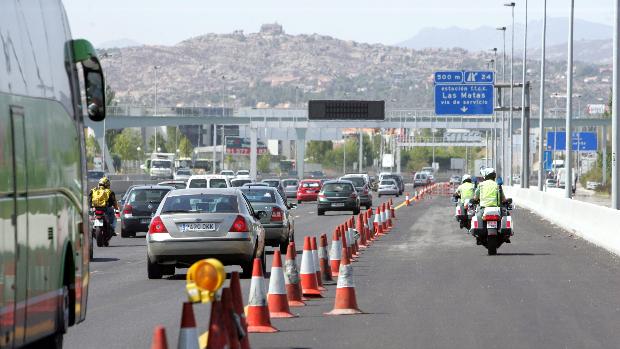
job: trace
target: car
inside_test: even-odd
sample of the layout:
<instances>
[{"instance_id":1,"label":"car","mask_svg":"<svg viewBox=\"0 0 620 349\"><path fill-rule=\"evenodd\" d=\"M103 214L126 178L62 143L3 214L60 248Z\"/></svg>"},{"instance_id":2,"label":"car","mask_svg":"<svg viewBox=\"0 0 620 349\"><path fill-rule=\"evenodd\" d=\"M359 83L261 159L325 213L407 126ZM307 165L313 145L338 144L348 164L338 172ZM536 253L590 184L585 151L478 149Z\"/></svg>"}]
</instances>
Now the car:
<instances>
[{"instance_id":1,"label":"car","mask_svg":"<svg viewBox=\"0 0 620 349\"><path fill-rule=\"evenodd\" d=\"M300 181L296 195L296 198L299 204L304 201L316 201L322 186L321 181L316 179L305 179Z\"/></svg>"},{"instance_id":2,"label":"car","mask_svg":"<svg viewBox=\"0 0 620 349\"><path fill-rule=\"evenodd\" d=\"M428 174L428 180L430 184L434 184L435 183L435 179L433 174Z\"/></svg>"},{"instance_id":3,"label":"car","mask_svg":"<svg viewBox=\"0 0 620 349\"><path fill-rule=\"evenodd\" d=\"M231 170L221 170L220 173L220 175L226 176L231 177L229 178L235 177L235 172Z\"/></svg>"},{"instance_id":4,"label":"car","mask_svg":"<svg viewBox=\"0 0 620 349\"><path fill-rule=\"evenodd\" d=\"M272 187L248 186L240 189L252 206L255 211L264 211L268 214L261 218L260 221L265 231L265 245L275 247L279 246L281 253L285 254L290 241L294 241L294 219L292 214L290 214L290 210L294 205L290 206L285 203L277 189Z\"/></svg>"},{"instance_id":5,"label":"car","mask_svg":"<svg viewBox=\"0 0 620 349\"><path fill-rule=\"evenodd\" d=\"M586 184L586 189L591 190L596 190L602 186L602 183L594 181L587 181Z\"/></svg>"},{"instance_id":6,"label":"car","mask_svg":"<svg viewBox=\"0 0 620 349\"><path fill-rule=\"evenodd\" d=\"M299 186L299 181L296 179L285 179L281 181L282 188L283 187L284 188L284 192L287 198L296 198L297 190L298 184Z\"/></svg>"},{"instance_id":7,"label":"car","mask_svg":"<svg viewBox=\"0 0 620 349\"><path fill-rule=\"evenodd\" d=\"M134 188L140 186L140 184L136 184L134 185L130 185L122 195L120 200L118 200L119 207L123 208L122 207L128 196L132 188Z\"/></svg>"},{"instance_id":8,"label":"car","mask_svg":"<svg viewBox=\"0 0 620 349\"><path fill-rule=\"evenodd\" d=\"M321 172L320 170L318 171L310 171L308 174L308 176L309 178L318 179L325 177L325 175L322 170Z\"/></svg>"},{"instance_id":9,"label":"car","mask_svg":"<svg viewBox=\"0 0 620 349\"><path fill-rule=\"evenodd\" d=\"M450 177L449 183L453 185L457 186L461 184L461 177L457 175L454 175Z\"/></svg>"},{"instance_id":10,"label":"car","mask_svg":"<svg viewBox=\"0 0 620 349\"><path fill-rule=\"evenodd\" d=\"M277 189L284 198L285 196L285 194L284 189L281 183L280 179L264 179L260 182L266 183L271 187L273 187Z\"/></svg>"},{"instance_id":11,"label":"car","mask_svg":"<svg viewBox=\"0 0 620 349\"><path fill-rule=\"evenodd\" d=\"M137 232L147 232L152 216L157 209L160 203L167 194L176 188L170 186L150 185L140 185L132 188L127 195L120 212L121 238L135 237Z\"/></svg>"},{"instance_id":12,"label":"car","mask_svg":"<svg viewBox=\"0 0 620 349\"><path fill-rule=\"evenodd\" d=\"M250 171L246 170L238 170L236 174L236 178L240 178L249 179L250 177Z\"/></svg>"},{"instance_id":13,"label":"car","mask_svg":"<svg viewBox=\"0 0 620 349\"><path fill-rule=\"evenodd\" d=\"M334 180L326 182L321 189L318 195L317 213L319 216L323 215L328 211L352 211L355 216L360 213L360 200L353 184L349 181Z\"/></svg>"},{"instance_id":14,"label":"car","mask_svg":"<svg viewBox=\"0 0 620 349\"><path fill-rule=\"evenodd\" d=\"M191 175L192 174L190 169L188 168L180 168L176 170L173 177L174 180L178 180L187 181Z\"/></svg>"},{"instance_id":15,"label":"car","mask_svg":"<svg viewBox=\"0 0 620 349\"><path fill-rule=\"evenodd\" d=\"M545 181L545 186L548 188L557 188L558 186L557 180L552 178L550 178Z\"/></svg>"},{"instance_id":16,"label":"car","mask_svg":"<svg viewBox=\"0 0 620 349\"><path fill-rule=\"evenodd\" d=\"M359 174L348 174L339 178L339 180L347 180L353 183L358 193L361 205L368 209L372 207L372 195L369 184L369 180L367 175Z\"/></svg>"},{"instance_id":17,"label":"car","mask_svg":"<svg viewBox=\"0 0 620 349\"><path fill-rule=\"evenodd\" d=\"M224 175L215 175L192 175L188 180L186 188L222 188L231 187L230 180L228 176Z\"/></svg>"},{"instance_id":18,"label":"car","mask_svg":"<svg viewBox=\"0 0 620 349\"><path fill-rule=\"evenodd\" d=\"M241 265L244 279L251 277L254 257L261 259L263 269L266 269L265 250L265 231L259 220L268 214L264 211L255 211L251 204L238 188L192 188L171 191L160 205L150 223L146 240L147 250L147 275L149 279L159 279L166 275L175 275L175 268L187 268L197 261L207 258L216 258L226 265Z\"/></svg>"},{"instance_id":19,"label":"car","mask_svg":"<svg viewBox=\"0 0 620 349\"><path fill-rule=\"evenodd\" d=\"M399 187L399 196L400 194L401 196L405 189L403 177L399 174L391 173L386 173L388 174L383 174L380 178L380 180L387 179L394 179L397 183Z\"/></svg>"},{"instance_id":20,"label":"car","mask_svg":"<svg viewBox=\"0 0 620 349\"><path fill-rule=\"evenodd\" d=\"M414 179L414 187L423 186L430 184L430 182L427 174L423 172L419 172L415 174Z\"/></svg>"},{"instance_id":21,"label":"car","mask_svg":"<svg viewBox=\"0 0 620 349\"><path fill-rule=\"evenodd\" d=\"M230 182L232 187L240 187L248 183L252 183L252 180L248 178L233 178L235 179L231 179Z\"/></svg>"},{"instance_id":22,"label":"car","mask_svg":"<svg viewBox=\"0 0 620 349\"><path fill-rule=\"evenodd\" d=\"M397 182L393 179L384 179L379 183L378 190L378 196L380 197L383 195L394 195L397 197L400 195L398 186Z\"/></svg>"},{"instance_id":23,"label":"car","mask_svg":"<svg viewBox=\"0 0 620 349\"><path fill-rule=\"evenodd\" d=\"M241 186L244 187L250 187L254 186L259 187L270 187L268 183L254 182L249 182L251 183L246 183Z\"/></svg>"},{"instance_id":24,"label":"car","mask_svg":"<svg viewBox=\"0 0 620 349\"><path fill-rule=\"evenodd\" d=\"M171 181L167 181L159 182L158 185L169 186L171 186L175 188L176 189L185 189L187 186L187 184L185 180L169 180Z\"/></svg>"}]
</instances>

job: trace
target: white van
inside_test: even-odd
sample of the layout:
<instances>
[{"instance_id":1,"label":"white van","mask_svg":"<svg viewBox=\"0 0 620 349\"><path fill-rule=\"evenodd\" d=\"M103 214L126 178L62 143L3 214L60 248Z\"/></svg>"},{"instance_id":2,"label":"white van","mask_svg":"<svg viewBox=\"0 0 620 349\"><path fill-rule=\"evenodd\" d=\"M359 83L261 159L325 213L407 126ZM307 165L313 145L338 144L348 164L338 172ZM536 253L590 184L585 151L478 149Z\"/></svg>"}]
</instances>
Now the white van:
<instances>
[{"instance_id":1,"label":"white van","mask_svg":"<svg viewBox=\"0 0 620 349\"><path fill-rule=\"evenodd\" d=\"M426 172L419 172L415 174L414 181L414 187L421 186L423 186L429 184L429 180L428 176Z\"/></svg>"},{"instance_id":2,"label":"white van","mask_svg":"<svg viewBox=\"0 0 620 349\"><path fill-rule=\"evenodd\" d=\"M232 187L229 177L225 175L192 175L189 179L187 183L187 188L223 188Z\"/></svg>"},{"instance_id":3,"label":"white van","mask_svg":"<svg viewBox=\"0 0 620 349\"><path fill-rule=\"evenodd\" d=\"M151 159L151 166L149 172L151 179L173 179L174 175L173 161L168 159Z\"/></svg>"}]
</instances>

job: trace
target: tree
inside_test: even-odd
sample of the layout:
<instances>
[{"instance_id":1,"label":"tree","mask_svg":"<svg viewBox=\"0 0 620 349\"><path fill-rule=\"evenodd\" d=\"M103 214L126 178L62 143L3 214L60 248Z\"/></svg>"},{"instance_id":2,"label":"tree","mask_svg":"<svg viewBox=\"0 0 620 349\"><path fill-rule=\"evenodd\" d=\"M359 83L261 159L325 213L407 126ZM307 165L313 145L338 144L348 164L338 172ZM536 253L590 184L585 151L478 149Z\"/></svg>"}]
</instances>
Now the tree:
<instances>
[{"instance_id":1,"label":"tree","mask_svg":"<svg viewBox=\"0 0 620 349\"><path fill-rule=\"evenodd\" d=\"M266 173L269 172L270 164L271 163L270 154L267 153L260 156L257 164L258 170L258 171L262 173Z\"/></svg>"},{"instance_id":2,"label":"tree","mask_svg":"<svg viewBox=\"0 0 620 349\"><path fill-rule=\"evenodd\" d=\"M89 167L92 165L94 156L100 155L101 154L101 150L99 144L96 139L93 135L90 135L86 137L85 141L86 149L87 163Z\"/></svg>"},{"instance_id":3,"label":"tree","mask_svg":"<svg viewBox=\"0 0 620 349\"><path fill-rule=\"evenodd\" d=\"M184 157L191 157L193 151L193 147L191 143L187 137L183 136L182 136L179 142L179 156Z\"/></svg>"},{"instance_id":4,"label":"tree","mask_svg":"<svg viewBox=\"0 0 620 349\"><path fill-rule=\"evenodd\" d=\"M113 152L119 155L122 160L140 160L141 154L137 149L141 146L142 142L140 133L137 131L130 128L126 128L115 138L114 143L112 149Z\"/></svg>"},{"instance_id":5,"label":"tree","mask_svg":"<svg viewBox=\"0 0 620 349\"><path fill-rule=\"evenodd\" d=\"M155 135L152 135L150 139L149 140L148 145L149 151L154 152L161 152L165 153L169 151L167 150L166 145L166 140L161 133L158 133L157 138L157 148L161 149L158 151L155 146Z\"/></svg>"}]
</instances>

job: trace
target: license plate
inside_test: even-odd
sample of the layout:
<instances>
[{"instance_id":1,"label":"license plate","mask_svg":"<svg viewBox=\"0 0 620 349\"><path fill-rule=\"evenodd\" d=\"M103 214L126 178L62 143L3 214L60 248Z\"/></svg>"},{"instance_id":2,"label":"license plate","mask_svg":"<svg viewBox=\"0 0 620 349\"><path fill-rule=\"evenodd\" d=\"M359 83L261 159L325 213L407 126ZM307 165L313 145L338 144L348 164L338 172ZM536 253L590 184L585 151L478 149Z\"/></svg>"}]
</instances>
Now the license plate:
<instances>
[{"instance_id":1,"label":"license plate","mask_svg":"<svg viewBox=\"0 0 620 349\"><path fill-rule=\"evenodd\" d=\"M93 222L93 226L96 227L102 227L103 225L103 221L101 220L94 220Z\"/></svg>"},{"instance_id":2,"label":"license plate","mask_svg":"<svg viewBox=\"0 0 620 349\"><path fill-rule=\"evenodd\" d=\"M146 224L150 223L151 219L145 218L147 219L140 219L140 223L145 224Z\"/></svg>"},{"instance_id":3,"label":"license plate","mask_svg":"<svg viewBox=\"0 0 620 349\"><path fill-rule=\"evenodd\" d=\"M343 207L346 205L343 203L332 203L332 207Z\"/></svg>"},{"instance_id":4,"label":"license plate","mask_svg":"<svg viewBox=\"0 0 620 349\"><path fill-rule=\"evenodd\" d=\"M499 222L495 221L488 221L487 224L487 228L497 228L498 225L496 224Z\"/></svg>"},{"instance_id":5,"label":"license plate","mask_svg":"<svg viewBox=\"0 0 620 349\"><path fill-rule=\"evenodd\" d=\"M179 224L179 230L182 232L193 232L208 231L212 231L216 230L215 223L188 223L186 224Z\"/></svg>"}]
</instances>

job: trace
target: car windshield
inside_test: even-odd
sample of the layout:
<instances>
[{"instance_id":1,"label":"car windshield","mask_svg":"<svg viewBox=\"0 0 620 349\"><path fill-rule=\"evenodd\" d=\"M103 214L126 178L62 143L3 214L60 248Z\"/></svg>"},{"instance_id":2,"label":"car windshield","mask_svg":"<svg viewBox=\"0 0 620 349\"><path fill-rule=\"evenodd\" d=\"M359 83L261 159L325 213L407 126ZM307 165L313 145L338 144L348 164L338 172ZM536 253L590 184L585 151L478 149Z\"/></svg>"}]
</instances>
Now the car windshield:
<instances>
[{"instance_id":1,"label":"car windshield","mask_svg":"<svg viewBox=\"0 0 620 349\"><path fill-rule=\"evenodd\" d=\"M282 180L282 185L286 187L293 186L297 187L296 186L298 185L298 181L294 180L284 180L283 182Z\"/></svg>"},{"instance_id":2,"label":"car windshield","mask_svg":"<svg viewBox=\"0 0 620 349\"><path fill-rule=\"evenodd\" d=\"M135 189L131 191L129 198L128 203L147 202L152 202L159 203L163 198L169 191L169 189Z\"/></svg>"},{"instance_id":3,"label":"car windshield","mask_svg":"<svg viewBox=\"0 0 620 349\"><path fill-rule=\"evenodd\" d=\"M304 188L318 188L320 186L319 182L302 182L301 187Z\"/></svg>"},{"instance_id":4,"label":"car windshield","mask_svg":"<svg viewBox=\"0 0 620 349\"><path fill-rule=\"evenodd\" d=\"M252 181L248 179L238 179L236 180L232 180L231 183L232 187L240 187L247 183L249 183Z\"/></svg>"},{"instance_id":5,"label":"car windshield","mask_svg":"<svg viewBox=\"0 0 620 349\"><path fill-rule=\"evenodd\" d=\"M249 171L241 170L237 172L237 175L249 175Z\"/></svg>"},{"instance_id":6,"label":"car windshield","mask_svg":"<svg viewBox=\"0 0 620 349\"><path fill-rule=\"evenodd\" d=\"M267 189L251 188L245 188L241 190L246 196L250 202L265 203L275 203L276 201L275 193L271 190Z\"/></svg>"},{"instance_id":7,"label":"car windshield","mask_svg":"<svg viewBox=\"0 0 620 349\"><path fill-rule=\"evenodd\" d=\"M161 212L162 214L183 213L192 213L196 212L205 213L237 213L238 211L237 197L233 195L211 194L197 194L193 195L188 195L172 196L166 199L163 205Z\"/></svg>"},{"instance_id":8,"label":"car windshield","mask_svg":"<svg viewBox=\"0 0 620 349\"><path fill-rule=\"evenodd\" d=\"M222 178L212 178L210 181L210 188L227 188L228 186L226 180Z\"/></svg>"},{"instance_id":9,"label":"car windshield","mask_svg":"<svg viewBox=\"0 0 620 349\"><path fill-rule=\"evenodd\" d=\"M393 185L396 183L392 180L382 180L380 183L380 185Z\"/></svg>"},{"instance_id":10,"label":"car windshield","mask_svg":"<svg viewBox=\"0 0 620 349\"><path fill-rule=\"evenodd\" d=\"M398 182L399 177L395 175L387 175L383 176L383 179L392 179L397 182ZM419 174L422 175L424 174Z\"/></svg>"},{"instance_id":11,"label":"car windshield","mask_svg":"<svg viewBox=\"0 0 620 349\"><path fill-rule=\"evenodd\" d=\"M234 172L232 171L221 171L221 173L219 174L224 175L234 175Z\"/></svg>"},{"instance_id":12,"label":"car windshield","mask_svg":"<svg viewBox=\"0 0 620 349\"><path fill-rule=\"evenodd\" d=\"M271 187L278 187L280 183L278 180L264 180L263 183L265 183L269 185Z\"/></svg>"},{"instance_id":13,"label":"car windshield","mask_svg":"<svg viewBox=\"0 0 620 349\"><path fill-rule=\"evenodd\" d=\"M353 192L353 188L351 184L347 183L327 183L323 188L323 192L326 193Z\"/></svg>"},{"instance_id":14,"label":"car windshield","mask_svg":"<svg viewBox=\"0 0 620 349\"><path fill-rule=\"evenodd\" d=\"M342 180L344 180L349 181L353 183L355 187L362 187L365 185L365 181L364 178L360 177L343 177Z\"/></svg>"},{"instance_id":15,"label":"car windshield","mask_svg":"<svg viewBox=\"0 0 620 349\"><path fill-rule=\"evenodd\" d=\"M176 171L177 175L190 175L191 173L189 169L181 169Z\"/></svg>"},{"instance_id":16,"label":"car windshield","mask_svg":"<svg viewBox=\"0 0 620 349\"><path fill-rule=\"evenodd\" d=\"M151 163L151 167L156 168L170 168L171 166L171 161L159 160L153 160Z\"/></svg>"},{"instance_id":17,"label":"car windshield","mask_svg":"<svg viewBox=\"0 0 620 349\"><path fill-rule=\"evenodd\" d=\"M98 180L104 177L105 173L102 171L88 171L87 176L88 179L91 180Z\"/></svg>"}]
</instances>

